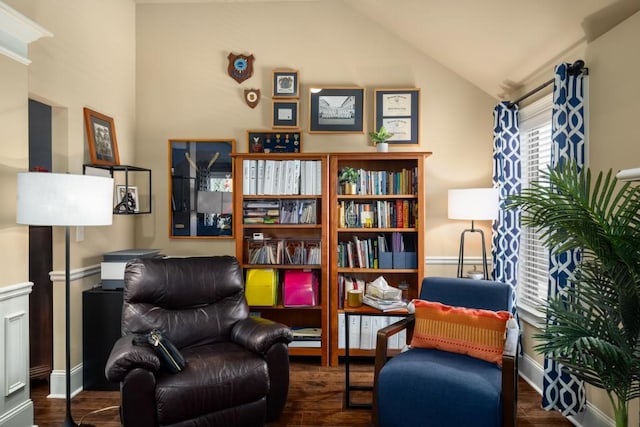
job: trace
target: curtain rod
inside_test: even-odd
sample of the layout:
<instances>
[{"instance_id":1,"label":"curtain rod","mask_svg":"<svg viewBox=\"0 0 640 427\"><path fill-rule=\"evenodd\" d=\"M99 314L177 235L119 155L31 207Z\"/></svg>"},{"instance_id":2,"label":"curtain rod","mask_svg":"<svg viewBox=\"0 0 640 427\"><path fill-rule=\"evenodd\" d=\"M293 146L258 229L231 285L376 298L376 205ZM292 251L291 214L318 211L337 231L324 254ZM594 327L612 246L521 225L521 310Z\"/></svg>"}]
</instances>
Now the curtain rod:
<instances>
[{"instance_id":1,"label":"curtain rod","mask_svg":"<svg viewBox=\"0 0 640 427\"><path fill-rule=\"evenodd\" d=\"M544 82L544 83L528 92L521 97L514 101L510 102L507 106L507 108L511 108L516 105L550 85L556 80L551 78L549 81ZM570 64L568 71L570 75L578 75L581 73L588 74L588 68L583 67L585 64L583 60L576 60L571 66Z\"/></svg>"}]
</instances>

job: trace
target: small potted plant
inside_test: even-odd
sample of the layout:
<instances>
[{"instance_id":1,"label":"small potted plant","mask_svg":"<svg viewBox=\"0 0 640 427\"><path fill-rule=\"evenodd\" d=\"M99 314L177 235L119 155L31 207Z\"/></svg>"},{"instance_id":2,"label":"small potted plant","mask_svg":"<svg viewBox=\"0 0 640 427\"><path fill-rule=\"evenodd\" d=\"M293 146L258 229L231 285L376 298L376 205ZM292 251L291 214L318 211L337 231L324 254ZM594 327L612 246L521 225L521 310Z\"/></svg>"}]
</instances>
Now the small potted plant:
<instances>
[{"instance_id":1,"label":"small potted plant","mask_svg":"<svg viewBox=\"0 0 640 427\"><path fill-rule=\"evenodd\" d=\"M343 186L343 194L356 194L356 185L358 181L359 177L359 172L355 168L351 167L345 167L340 170L339 181Z\"/></svg>"},{"instance_id":2,"label":"small potted plant","mask_svg":"<svg viewBox=\"0 0 640 427\"><path fill-rule=\"evenodd\" d=\"M373 131L368 134L371 140L376 146L378 152L388 152L388 140L395 134L388 132L384 126L381 126L377 132Z\"/></svg>"}]
</instances>

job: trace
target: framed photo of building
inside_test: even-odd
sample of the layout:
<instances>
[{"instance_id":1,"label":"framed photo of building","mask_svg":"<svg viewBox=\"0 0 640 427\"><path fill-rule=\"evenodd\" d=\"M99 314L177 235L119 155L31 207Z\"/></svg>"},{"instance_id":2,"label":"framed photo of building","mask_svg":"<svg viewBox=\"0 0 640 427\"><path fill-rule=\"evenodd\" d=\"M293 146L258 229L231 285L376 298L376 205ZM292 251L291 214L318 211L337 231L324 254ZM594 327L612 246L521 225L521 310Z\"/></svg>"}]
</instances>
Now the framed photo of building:
<instances>
[{"instance_id":1,"label":"framed photo of building","mask_svg":"<svg viewBox=\"0 0 640 427\"><path fill-rule=\"evenodd\" d=\"M272 98L299 98L299 84L298 71L294 70L273 70L273 87Z\"/></svg>"},{"instance_id":2,"label":"framed photo of building","mask_svg":"<svg viewBox=\"0 0 640 427\"><path fill-rule=\"evenodd\" d=\"M311 89L309 97L309 133L363 133L364 111L364 88L356 87L329 87L327 88Z\"/></svg>"},{"instance_id":3,"label":"framed photo of building","mask_svg":"<svg viewBox=\"0 0 640 427\"><path fill-rule=\"evenodd\" d=\"M92 110L88 108L84 108L84 118L91 159L91 163L95 165L120 165L114 122L113 118Z\"/></svg>"},{"instance_id":4,"label":"framed photo of building","mask_svg":"<svg viewBox=\"0 0 640 427\"><path fill-rule=\"evenodd\" d=\"M419 144L419 119L420 97L420 89L416 88L410 88L406 89L374 89L374 115L375 121L374 128L376 132L383 126L389 132L394 134L387 142L390 144Z\"/></svg>"}]
</instances>

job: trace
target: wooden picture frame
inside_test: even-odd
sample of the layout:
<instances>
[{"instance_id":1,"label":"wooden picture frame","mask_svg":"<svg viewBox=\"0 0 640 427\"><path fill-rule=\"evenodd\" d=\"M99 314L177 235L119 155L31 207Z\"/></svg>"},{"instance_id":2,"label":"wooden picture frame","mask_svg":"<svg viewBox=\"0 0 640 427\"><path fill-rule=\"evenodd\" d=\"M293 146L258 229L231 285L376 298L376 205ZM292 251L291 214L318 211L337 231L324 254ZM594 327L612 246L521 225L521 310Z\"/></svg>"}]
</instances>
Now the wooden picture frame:
<instances>
[{"instance_id":1,"label":"wooden picture frame","mask_svg":"<svg viewBox=\"0 0 640 427\"><path fill-rule=\"evenodd\" d=\"M88 143L90 153L91 163L95 165L119 165L120 163L115 130L114 120L110 117L85 107L83 111Z\"/></svg>"},{"instance_id":2,"label":"wooden picture frame","mask_svg":"<svg viewBox=\"0 0 640 427\"><path fill-rule=\"evenodd\" d=\"M398 88L396 89L374 89L374 130L377 132L383 125L387 131L394 134L387 142L390 144L419 144L419 130L420 88Z\"/></svg>"},{"instance_id":3,"label":"wooden picture frame","mask_svg":"<svg viewBox=\"0 0 640 427\"><path fill-rule=\"evenodd\" d=\"M273 100L272 109L272 128L298 128L298 122L299 100Z\"/></svg>"},{"instance_id":4,"label":"wooden picture frame","mask_svg":"<svg viewBox=\"0 0 640 427\"><path fill-rule=\"evenodd\" d=\"M272 87L273 87L272 94L272 98L299 98L299 85L298 70L273 70Z\"/></svg>"},{"instance_id":5,"label":"wooden picture frame","mask_svg":"<svg viewBox=\"0 0 640 427\"><path fill-rule=\"evenodd\" d=\"M295 130L247 130L247 144L249 153L297 153L302 151L302 133L297 129Z\"/></svg>"},{"instance_id":6,"label":"wooden picture frame","mask_svg":"<svg viewBox=\"0 0 640 427\"><path fill-rule=\"evenodd\" d=\"M310 90L309 99L309 133L363 133L364 125L364 101L365 95L364 88L358 87L325 87L327 88L315 89Z\"/></svg>"},{"instance_id":7,"label":"wooden picture frame","mask_svg":"<svg viewBox=\"0 0 640 427\"><path fill-rule=\"evenodd\" d=\"M179 239L208 238L230 239L234 238L233 223L233 155L235 151L235 139L170 139L169 147L169 237Z\"/></svg>"}]
</instances>

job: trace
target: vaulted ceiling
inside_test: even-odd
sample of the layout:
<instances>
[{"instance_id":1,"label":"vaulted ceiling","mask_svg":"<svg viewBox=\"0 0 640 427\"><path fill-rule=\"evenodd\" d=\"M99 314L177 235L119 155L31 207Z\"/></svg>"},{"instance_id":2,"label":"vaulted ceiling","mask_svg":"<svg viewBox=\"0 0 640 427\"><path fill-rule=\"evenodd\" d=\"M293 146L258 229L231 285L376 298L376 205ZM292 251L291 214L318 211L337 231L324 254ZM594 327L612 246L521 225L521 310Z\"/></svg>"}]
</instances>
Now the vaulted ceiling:
<instances>
[{"instance_id":1,"label":"vaulted ceiling","mask_svg":"<svg viewBox=\"0 0 640 427\"><path fill-rule=\"evenodd\" d=\"M507 91L513 90L539 72L552 69L555 60L584 43L593 40L639 10L640 0L134 0L139 3L233 2L273 2L292 1L343 2L366 16L377 24L400 37L420 51L439 62L489 94L499 98Z\"/></svg>"}]
</instances>

